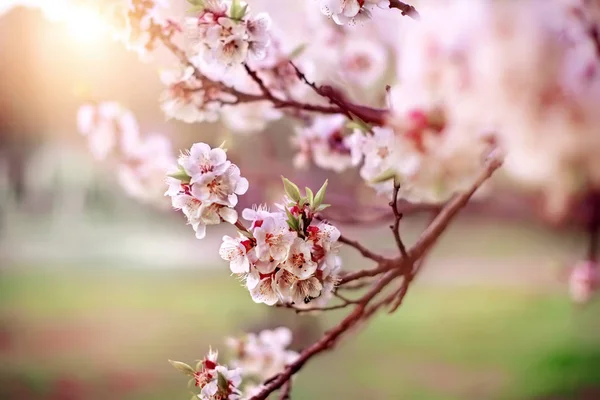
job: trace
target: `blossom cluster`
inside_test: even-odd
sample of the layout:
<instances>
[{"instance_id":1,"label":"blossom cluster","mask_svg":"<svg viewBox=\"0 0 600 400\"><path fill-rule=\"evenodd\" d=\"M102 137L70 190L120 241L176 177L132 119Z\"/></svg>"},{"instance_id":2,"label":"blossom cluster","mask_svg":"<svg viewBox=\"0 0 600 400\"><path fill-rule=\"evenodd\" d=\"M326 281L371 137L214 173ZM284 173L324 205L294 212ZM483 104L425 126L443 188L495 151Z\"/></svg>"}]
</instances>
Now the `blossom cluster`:
<instances>
[{"instance_id":1,"label":"blossom cluster","mask_svg":"<svg viewBox=\"0 0 600 400\"><path fill-rule=\"evenodd\" d=\"M173 366L181 372L191 377L194 385L201 391L195 396L201 400L236 400L241 399L242 394L240 387L242 380L242 371L240 368L232 369L218 363L218 352L211 349L208 354L204 359L198 362L195 369L187 364L176 361L169 361Z\"/></svg>"},{"instance_id":2,"label":"blossom cluster","mask_svg":"<svg viewBox=\"0 0 600 400\"><path fill-rule=\"evenodd\" d=\"M263 388L261 384L264 380L281 372L286 366L297 359L298 353L287 349L292 340L292 333L288 328L281 327L271 330L263 330L257 334L251 333L239 338L228 338L226 343L234 357L227 363L234 368L231 368L218 362L218 352L211 349L208 354L193 367L185 363L176 361L169 361L177 370L190 377L190 385L196 387L201 392L194 396L202 400L236 400L249 399Z\"/></svg>"},{"instance_id":3,"label":"blossom cluster","mask_svg":"<svg viewBox=\"0 0 600 400\"><path fill-rule=\"evenodd\" d=\"M572 269L569 278L569 293L572 300L576 303L583 304L589 302L593 296L600 288L600 277L599 266L597 262L589 260L584 260L576 263Z\"/></svg>"},{"instance_id":4,"label":"blossom cluster","mask_svg":"<svg viewBox=\"0 0 600 400\"><path fill-rule=\"evenodd\" d=\"M347 118L342 115L316 117L309 126L296 129L296 136L292 139L295 146L299 151L294 159L294 165L298 168L306 168L311 160L320 168L332 170L336 172L341 172L360 163L362 155L355 141L361 135L352 135L352 129L347 126Z\"/></svg>"},{"instance_id":5,"label":"blossom cluster","mask_svg":"<svg viewBox=\"0 0 600 400\"><path fill-rule=\"evenodd\" d=\"M90 151L97 160L115 159L117 167L117 175L119 182L128 194L139 200L158 205L164 185L164 177L174 161L170 141L162 134L152 133L142 137L137 121L131 112L115 102L104 102L96 104L87 104L80 107L77 118L79 131L87 138Z\"/></svg>"},{"instance_id":6,"label":"blossom cluster","mask_svg":"<svg viewBox=\"0 0 600 400\"><path fill-rule=\"evenodd\" d=\"M207 143L195 143L188 152L182 153L178 160L178 167L170 173L167 179L168 189L164 195L171 197L172 206L176 209L181 210L196 233L198 239L204 238L206 234L206 226L219 224L223 221L233 224L237 223L238 217L237 211L233 208L237 205L239 195L245 194L249 186L247 179L241 177L239 168L227 159L226 151L222 148L211 148Z\"/></svg>"},{"instance_id":7,"label":"blossom cluster","mask_svg":"<svg viewBox=\"0 0 600 400\"><path fill-rule=\"evenodd\" d=\"M282 327L271 330L263 330L257 334L250 333L238 338L227 338L226 343L233 357L231 365L242 369L244 376L252 377L261 382L281 372L289 364L295 361L299 357L298 353L287 349L290 345L292 341L292 333L288 328Z\"/></svg>"},{"instance_id":8,"label":"blossom cluster","mask_svg":"<svg viewBox=\"0 0 600 400\"><path fill-rule=\"evenodd\" d=\"M209 63L214 63L224 66L238 65L246 61L249 57L253 59L263 59L270 41L269 29L271 21L268 15L263 13L249 17L248 6L245 2L238 0L188 0L199 13L198 16L186 19L185 28L190 44L191 58L199 57Z\"/></svg>"},{"instance_id":9,"label":"blossom cluster","mask_svg":"<svg viewBox=\"0 0 600 400\"><path fill-rule=\"evenodd\" d=\"M244 279L246 286L255 302L270 305L280 302L302 308L314 300L318 305L328 301L336 283L341 261L337 255L339 246L337 242L340 236L339 230L328 223L314 223L314 213L327 207L322 202L325 194L326 184L315 195L307 187L306 196L302 197L297 186L284 178L286 193L283 204L279 204L276 210L270 211L264 206L243 210L242 217L251 223L250 228L236 237L224 236L220 250L220 254L223 259L230 262L231 271Z\"/></svg>"},{"instance_id":10,"label":"blossom cluster","mask_svg":"<svg viewBox=\"0 0 600 400\"><path fill-rule=\"evenodd\" d=\"M337 25L354 24L370 19L372 10L376 7L389 7L390 1L388 0L319 0L322 13L332 18Z\"/></svg>"}]
</instances>

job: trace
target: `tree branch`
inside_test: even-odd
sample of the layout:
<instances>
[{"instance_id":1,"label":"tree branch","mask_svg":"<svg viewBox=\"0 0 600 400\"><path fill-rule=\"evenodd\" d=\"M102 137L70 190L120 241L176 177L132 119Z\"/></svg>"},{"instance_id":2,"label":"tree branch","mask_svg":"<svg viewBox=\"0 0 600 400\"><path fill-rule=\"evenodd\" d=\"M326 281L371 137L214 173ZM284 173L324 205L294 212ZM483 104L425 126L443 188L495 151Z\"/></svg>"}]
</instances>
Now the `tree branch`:
<instances>
[{"instance_id":1,"label":"tree branch","mask_svg":"<svg viewBox=\"0 0 600 400\"><path fill-rule=\"evenodd\" d=\"M398 196L400 185L394 182L394 189L392 199L389 204L392 208L394 217L394 223L390 227L393 233L396 244L403 258L407 258L408 256L405 246L401 238L400 233L399 227L403 214L399 212L398 207Z\"/></svg>"},{"instance_id":2,"label":"tree branch","mask_svg":"<svg viewBox=\"0 0 600 400\"><path fill-rule=\"evenodd\" d=\"M265 384L263 390L250 400L264 400L273 392L283 386L296 372L302 368L304 364L314 356L332 347L341 336L361 320L367 305L385 286L400 275L399 269L387 273L371 288L367 294L360 299L360 303L355 307L353 311L336 326L329 331L319 340L301 352L300 356L292 363L287 366L284 371Z\"/></svg>"},{"instance_id":3,"label":"tree branch","mask_svg":"<svg viewBox=\"0 0 600 400\"><path fill-rule=\"evenodd\" d=\"M290 379L282 386L281 391L279 398L279 400L290 400L291 398L292 380Z\"/></svg>"},{"instance_id":4,"label":"tree branch","mask_svg":"<svg viewBox=\"0 0 600 400\"><path fill-rule=\"evenodd\" d=\"M407 16L411 18L416 20L420 20L420 15L417 11L414 6L410 5L398 0L390 0L389 8L392 9L396 9L400 10L403 16Z\"/></svg>"}]
</instances>

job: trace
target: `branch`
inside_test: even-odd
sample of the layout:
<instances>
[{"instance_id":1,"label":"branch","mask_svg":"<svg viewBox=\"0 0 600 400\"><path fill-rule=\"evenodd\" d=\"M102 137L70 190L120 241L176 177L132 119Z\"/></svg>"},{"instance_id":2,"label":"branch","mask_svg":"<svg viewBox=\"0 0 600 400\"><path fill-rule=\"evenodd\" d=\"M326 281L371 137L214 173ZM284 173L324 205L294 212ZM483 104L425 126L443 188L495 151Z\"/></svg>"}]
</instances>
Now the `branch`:
<instances>
[{"instance_id":1,"label":"branch","mask_svg":"<svg viewBox=\"0 0 600 400\"><path fill-rule=\"evenodd\" d=\"M411 18L416 20L420 20L420 15L414 6L401 2L403 1L395 0L390 0L389 8L392 9L396 9L400 10L403 16L407 16Z\"/></svg>"},{"instance_id":2,"label":"branch","mask_svg":"<svg viewBox=\"0 0 600 400\"><path fill-rule=\"evenodd\" d=\"M502 161L496 158L492 158L487 163L484 169L479 175L474 183L468 191L456 196L451 200L447 204L422 234L417 242L408 253L410 258L416 260L422 257L427 250L434 244L447 227L451 221L456 215L466 204L479 187L502 165Z\"/></svg>"},{"instance_id":3,"label":"branch","mask_svg":"<svg viewBox=\"0 0 600 400\"><path fill-rule=\"evenodd\" d=\"M329 100L333 104L337 105L348 118L353 119L353 115L359 118L366 123L371 123L377 125L383 125L386 120L388 112L387 110L377 109L355 104L347 100L345 96L339 91L328 85L318 86L314 83L308 80L304 73L290 60L290 64L294 69L298 78L309 86L319 95Z\"/></svg>"},{"instance_id":4,"label":"branch","mask_svg":"<svg viewBox=\"0 0 600 400\"><path fill-rule=\"evenodd\" d=\"M394 223L390 227L393 233L396 244L403 258L407 258L408 256L405 246L401 238L399 229L400 221L404 215L398 211L398 196L400 185L394 181L394 189L392 199L389 204L392 208L394 217Z\"/></svg>"},{"instance_id":5,"label":"branch","mask_svg":"<svg viewBox=\"0 0 600 400\"><path fill-rule=\"evenodd\" d=\"M369 250L357 241L349 239L341 235L338 240L340 242L354 248L362 254L366 258L368 258L379 263L386 261L384 257Z\"/></svg>"},{"instance_id":6,"label":"branch","mask_svg":"<svg viewBox=\"0 0 600 400\"><path fill-rule=\"evenodd\" d=\"M340 235L338 241L349 246L354 248L360 252L365 258L368 258L378 263L381 263L385 261L385 257L371 251L364 246L359 243L358 241L349 239L342 235ZM323 217L317 214L313 217L318 220L324 222L328 222Z\"/></svg>"},{"instance_id":7,"label":"branch","mask_svg":"<svg viewBox=\"0 0 600 400\"><path fill-rule=\"evenodd\" d=\"M264 400L273 392L281 387L298 371L302 368L304 364L314 356L332 347L341 336L360 321L365 312L366 306L383 288L393 280L400 275L399 270L389 271L370 289L368 293L359 300L360 302L349 315L344 318L339 324L326 333L321 339L302 351L297 360L287 366L283 372L275 376L274 379L268 381L261 392L250 399L253 400Z\"/></svg>"},{"instance_id":8,"label":"branch","mask_svg":"<svg viewBox=\"0 0 600 400\"><path fill-rule=\"evenodd\" d=\"M290 400L291 396L290 397L292 386L291 379L290 379L282 386L281 391L279 398L279 400Z\"/></svg>"}]
</instances>

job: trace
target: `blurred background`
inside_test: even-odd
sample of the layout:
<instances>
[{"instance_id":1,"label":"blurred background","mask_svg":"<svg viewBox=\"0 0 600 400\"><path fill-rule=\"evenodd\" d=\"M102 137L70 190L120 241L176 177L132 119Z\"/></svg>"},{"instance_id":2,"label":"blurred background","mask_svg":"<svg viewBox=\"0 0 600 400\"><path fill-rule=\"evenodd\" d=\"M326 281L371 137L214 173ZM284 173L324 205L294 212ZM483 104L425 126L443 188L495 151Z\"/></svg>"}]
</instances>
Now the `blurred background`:
<instances>
[{"instance_id":1,"label":"blurred background","mask_svg":"<svg viewBox=\"0 0 600 400\"><path fill-rule=\"evenodd\" d=\"M136 55L93 29L93 25L81 20L78 27L48 22L36 10L16 8L0 18L0 399L187 399L186 380L169 365L167 358L191 362L204 356L209 345L222 348L225 336L286 324L294 330L297 350L314 340L344 314L335 312L316 317L255 305L216 252L228 227L210 229L206 239L198 241L180 213L141 204L127 197L117 183L113 169L90 158L85 139L77 133L75 115L80 104L88 99L117 100L135 112L143 131L167 133L178 150L202 139L216 146L227 138L234 158L251 182L252 191L242 199L249 205L277 194L279 173L316 188L330 175L314 168L303 174L292 172L289 160L292 155L284 125L274 124L265 134L270 145L266 151L255 136L233 138L220 127L166 122L157 101L161 88L156 64L168 64L169 59L158 54L158 63L140 63ZM576 227L549 228L532 216L531 209L519 212L483 213L473 206L446 232L400 310L392 315L382 314L356 332L337 349L310 362L294 383L293 399L600 399L600 303L574 307L567 294L565 268L585 254L586 238ZM378 250L394 247L386 224L339 226L347 236L361 239ZM428 222L427 212L403 219L402 230L410 244ZM359 196L346 188L356 182L356 175L337 178L331 196ZM352 251L343 251L344 268L364 268L367 264ZM270 167L266 160L277 163L277 174L269 179L253 176Z\"/></svg>"}]
</instances>

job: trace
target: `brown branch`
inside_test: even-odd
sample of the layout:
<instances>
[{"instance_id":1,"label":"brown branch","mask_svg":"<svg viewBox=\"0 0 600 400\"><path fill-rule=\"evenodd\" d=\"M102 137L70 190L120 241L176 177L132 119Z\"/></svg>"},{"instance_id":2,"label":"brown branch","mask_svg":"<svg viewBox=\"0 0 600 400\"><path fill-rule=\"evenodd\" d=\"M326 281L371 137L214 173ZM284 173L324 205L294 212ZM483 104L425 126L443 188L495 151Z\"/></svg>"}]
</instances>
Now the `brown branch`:
<instances>
[{"instance_id":1,"label":"brown branch","mask_svg":"<svg viewBox=\"0 0 600 400\"><path fill-rule=\"evenodd\" d=\"M410 5L398 0L390 0L389 8L392 9L396 9L400 10L403 16L407 16L416 20L420 20L420 15L414 6Z\"/></svg>"},{"instance_id":2,"label":"brown branch","mask_svg":"<svg viewBox=\"0 0 600 400\"><path fill-rule=\"evenodd\" d=\"M388 110L378 109L355 104L347 100L345 96L338 90L328 85L319 86L307 79L304 73L290 60L290 63L294 69L298 78L310 87L319 95L327 99L333 104L339 107L339 108L348 118L353 119L353 115L359 118L366 123L371 123L377 125L383 125L385 122L388 114Z\"/></svg>"},{"instance_id":3,"label":"brown branch","mask_svg":"<svg viewBox=\"0 0 600 400\"><path fill-rule=\"evenodd\" d=\"M497 158L492 158L486 164L485 168L479 175L474 183L468 191L456 196L446 204L446 205L421 235L418 241L408 253L410 258L414 260L421 258L428 249L436 242L439 237L445 230L451 221L456 215L467 203L472 196L481 185L502 165L502 161Z\"/></svg>"},{"instance_id":4,"label":"brown branch","mask_svg":"<svg viewBox=\"0 0 600 400\"><path fill-rule=\"evenodd\" d=\"M373 277L381 274L393 268L395 266L389 261L385 261L380 263L377 267L370 269L365 269L345 274L340 278L339 287L345 284L362 278L369 277Z\"/></svg>"},{"instance_id":5,"label":"brown branch","mask_svg":"<svg viewBox=\"0 0 600 400\"><path fill-rule=\"evenodd\" d=\"M407 258L408 256L405 246L401 238L400 233L399 227L403 214L399 212L398 205L398 196L400 185L394 182L394 189L392 199L389 204L392 209L394 217L394 223L390 227L393 233L396 244L403 258Z\"/></svg>"},{"instance_id":6,"label":"brown branch","mask_svg":"<svg viewBox=\"0 0 600 400\"><path fill-rule=\"evenodd\" d=\"M360 299L360 302L349 315L344 318L339 324L324 334L322 338L301 352L300 356L292 363L287 366L284 371L265 384L263 390L250 400L264 400L273 392L283 386L295 373L301 369L306 362L314 356L332 347L341 336L361 320L367 305L383 288L401 274L398 269L387 273L371 288L367 294Z\"/></svg>"},{"instance_id":7,"label":"brown branch","mask_svg":"<svg viewBox=\"0 0 600 400\"><path fill-rule=\"evenodd\" d=\"M290 400L291 398L292 381L291 379L284 383L284 384L281 389L281 394L280 392L279 400Z\"/></svg>"},{"instance_id":8,"label":"brown branch","mask_svg":"<svg viewBox=\"0 0 600 400\"><path fill-rule=\"evenodd\" d=\"M349 239L342 235L341 235L338 241L351 247L352 247L358 251L366 258L368 258L379 263L385 261L385 257L384 257L369 250L357 241Z\"/></svg>"}]
</instances>

